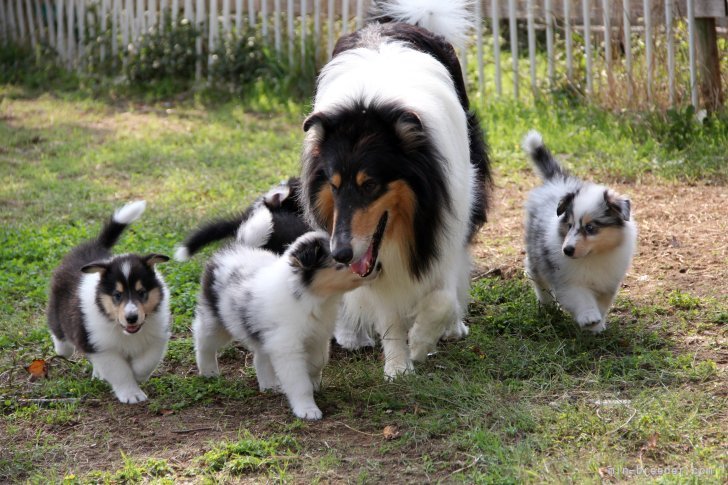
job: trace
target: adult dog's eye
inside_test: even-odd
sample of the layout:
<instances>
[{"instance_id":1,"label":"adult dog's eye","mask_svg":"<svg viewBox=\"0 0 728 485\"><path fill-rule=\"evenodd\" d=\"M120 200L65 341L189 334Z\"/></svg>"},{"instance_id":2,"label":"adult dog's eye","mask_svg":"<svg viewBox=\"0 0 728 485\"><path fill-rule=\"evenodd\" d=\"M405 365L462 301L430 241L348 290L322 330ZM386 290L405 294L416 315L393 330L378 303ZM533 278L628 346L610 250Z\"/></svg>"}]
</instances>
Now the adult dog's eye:
<instances>
[{"instance_id":1,"label":"adult dog's eye","mask_svg":"<svg viewBox=\"0 0 728 485\"><path fill-rule=\"evenodd\" d=\"M371 195L375 193L378 187L378 185L374 180L370 179L368 179L361 185L361 189L364 194L367 195Z\"/></svg>"},{"instance_id":2,"label":"adult dog's eye","mask_svg":"<svg viewBox=\"0 0 728 485\"><path fill-rule=\"evenodd\" d=\"M121 303L120 302L122 298L122 293L118 291L114 291L112 294L112 299L115 304Z\"/></svg>"},{"instance_id":3,"label":"adult dog's eye","mask_svg":"<svg viewBox=\"0 0 728 485\"><path fill-rule=\"evenodd\" d=\"M586 224L584 227L586 234L591 235L595 234L597 231L596 232L596 227L591 224Z\"/></svg>"},{"instance_id":4,"label":"adult dog's eye","mask_svg":"<svg viewBox=\"0 0 728 485\"><path fill-rule=\"evenodd\" d=\"M330 187L332 192L335 193L337 193L338 189L338 187L332 183L330 183Z\"/></svg>"}]
</instances>

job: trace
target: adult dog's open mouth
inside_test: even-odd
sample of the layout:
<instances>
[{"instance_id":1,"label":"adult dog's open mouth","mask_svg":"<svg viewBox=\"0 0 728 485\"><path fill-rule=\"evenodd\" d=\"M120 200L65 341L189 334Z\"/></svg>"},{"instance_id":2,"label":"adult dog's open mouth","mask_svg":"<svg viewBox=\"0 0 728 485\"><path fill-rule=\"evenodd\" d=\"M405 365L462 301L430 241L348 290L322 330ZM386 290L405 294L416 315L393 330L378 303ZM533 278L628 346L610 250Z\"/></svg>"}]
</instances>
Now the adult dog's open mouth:
<instances>
[{"instance_id":1,"label":"adult dog's open mouth","mask_svg":"<svg viewBox=\"0 0 728 485\"><path fill-rule=\"evenodd\" d=\"M350 270L363 278L369 276L375 268L379 251L384 234L388 218L388 212L385 211L378 222L377 227L372 237L372 240L369 246L360 259L350 264Z\"/></svg>"}]
</instances>

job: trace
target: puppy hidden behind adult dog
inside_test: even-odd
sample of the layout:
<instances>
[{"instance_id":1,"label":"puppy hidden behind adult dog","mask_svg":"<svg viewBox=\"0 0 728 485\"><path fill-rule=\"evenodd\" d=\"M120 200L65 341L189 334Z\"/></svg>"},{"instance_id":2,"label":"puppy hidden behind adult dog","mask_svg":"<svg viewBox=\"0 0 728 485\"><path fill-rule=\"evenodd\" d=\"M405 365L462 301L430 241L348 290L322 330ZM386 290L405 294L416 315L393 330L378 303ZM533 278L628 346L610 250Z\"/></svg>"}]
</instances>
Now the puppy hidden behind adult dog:
<instances>
[{"instance_id":1,"label":"puppy hidden behind adult dog","mask_svg":"<svg viewBox=\"0 0 728 485\"><path fill-rule=\"evenodd\" d=\"M537 172L545 183L530 192L526 206L525 224L527 256L525 262L526 271L541 304L551 304L555 301L572 315L581 328L597 333L605 330L607 313L631 262L636 247L637 229L631 214L630 200L601 185L586 182L568 174L554 159L538 132L531 130L523 140L523 148L529 155Z\"/></svg>"},{"instance_id":2,"label":"puppy hidden behind adult dog","mask_svg":"<svg viewBox=\"0 0 728 485\"><path fill-rule=\"evenodd\" d=\"M138 384L147 380L163 358L170 335L169 292L161 276L155 269L155 265L169 260L167 256L156 254L141 255L129 254L113 256L111 250L126 227L141 216L147 205L143 200L128 204L116 211L111 220L105 225L97 238L79 245L70 252L55 271L52 278L47 313L47 318L56 353L64 357L70 357L75 349L84 353L93 366L93 376L108 381L120 402L135 403L148 399Z\"/></svg>"},{"instance_id":3,"label":"puppy hidden behind adult dog","mask_svg":"<svg viewBox=\"0 0 728 485\"><path fill-rule=\"evenodd\" d=\"M260 390L282 390L286 395L294 414L299 418L315 420L323 416L312 395L320 386L323 368L328 360L330 340L333 335L336 318L343 293L358 287L375 278L379 272L376 268L366 279L353 273L343 264L335 262L329 250L329 236L324 232L307 232L291 244L282 256L259 248L267 242L275 226L270 211L258 211L240 226L236 241L212 256L203 274L193 330L198 368L202 376L218 376L217 351L233 339L242 342L252 353Z\"/></svg>"}]
</instances>

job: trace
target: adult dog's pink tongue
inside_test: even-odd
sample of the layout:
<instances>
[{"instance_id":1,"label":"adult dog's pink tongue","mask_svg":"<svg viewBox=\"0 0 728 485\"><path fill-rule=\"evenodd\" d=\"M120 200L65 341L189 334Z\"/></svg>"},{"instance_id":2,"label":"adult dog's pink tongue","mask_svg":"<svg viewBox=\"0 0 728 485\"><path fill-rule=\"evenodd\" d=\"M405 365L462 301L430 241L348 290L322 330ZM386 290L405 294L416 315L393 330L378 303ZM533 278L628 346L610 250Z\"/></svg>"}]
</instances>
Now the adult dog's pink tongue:
<instances>
[{"instance_id":1,"label":"adult dog's pink tongue","mask_svg":"<svg viewBox=\"0 0 728 485\"><path fill-rule=\"evenodd\" d=\"M355 262L350 264L351 271L361 276L365 276L367 272L372 262L371 262L373 250L373 244L370 245L365 253L359 260Z\"/></svg>"}]
</instances>

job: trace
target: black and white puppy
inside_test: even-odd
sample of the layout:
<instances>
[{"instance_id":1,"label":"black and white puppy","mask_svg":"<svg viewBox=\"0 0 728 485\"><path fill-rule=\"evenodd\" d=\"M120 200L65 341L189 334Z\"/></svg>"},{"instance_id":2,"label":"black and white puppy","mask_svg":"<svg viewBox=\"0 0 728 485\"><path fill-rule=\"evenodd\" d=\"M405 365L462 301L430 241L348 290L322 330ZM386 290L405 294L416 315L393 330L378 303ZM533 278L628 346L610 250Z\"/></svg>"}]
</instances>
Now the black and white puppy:
<instances>
[{"instance_id":1,"label":"black and white puppy","mask_svg":"<svg viewBox=\"0 0 728 485\"><path fill-rule=\"evenodd\" d=\"M170 335L169 292L161 276L155 269L156 264L168 261L169 257L158 254L138 255L134 254L112 255L111 250L126 227L141 216L146 206L146 201L136 201L118 209L96 239L88 241L74 248L63 260L52 276L47 314L47 320L57 354L69 358L75 349L85 354L93 366L93 376L108 381L120 402L136 403L148 399L138 384L147 380L163 358Z\"/></svg>"},{"instance_id":2,"label":"black and white puppy","mask_svg":"<svg viewBox=\"0 0 728 485\"><path fill-rule=\"evenodd\" d=\"M190 234L175 252L175 259L179 261L187 261L205 246L217 241L234 237L244 237L243 231L244 223L250 219L259 212L266 212L270 214L273 226L272 230L266 239L258 246L281 255L289 245L301 235L312 230L305 220L302 208L299 203L299 196L301 188L300 178L290 178L269 189L266 193L258 198L239 215L229 218L212 221L202 226Z\"/></svg>"},{"instance_id":3,"label":"black and white puppy","mask_svg":"<svg viewBox=\"0 0 728 485\"><path fill-rule=\"evenodd\" d=\"M309 232L299 237L281 256L254 246L267 238L272 229L272 221L269 213L261 211L245 222L239 231L245 235L212 256L203 274L193 330L198 368L202 376L218 376L217 351L232 340L241 342L254 353L254 362L260 390L281 389L286 395L294 414L303 419L321 419L322 413L314 401L313 394L320 386L322 370L328 360L330 343L342 295L376 277L378 271L364 279L348 270L345 265L334 261L329 250L329 235L323 232Z\"/></svg>"},{"instance_id":4,"label":"black and white puppy","mask_svg":"<svg viewBox=\"0 0 728 485\"><path fill-rule=\"evenodd\" d=\"M555 301L573 316L580 327L598 333L606 329L606 316L633 257L636 245L637 229L631 214L631 201L604 186L586 182L568 174L556 161L544 144L541 135L531 130L524 139L523 148L530 156L538 174L545 183L530 192L526 205L525 224L527 257L524 265L540 303L549 305Z\"/></svg>"}]
</instances>

